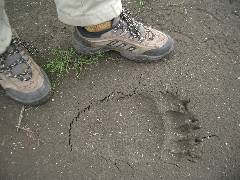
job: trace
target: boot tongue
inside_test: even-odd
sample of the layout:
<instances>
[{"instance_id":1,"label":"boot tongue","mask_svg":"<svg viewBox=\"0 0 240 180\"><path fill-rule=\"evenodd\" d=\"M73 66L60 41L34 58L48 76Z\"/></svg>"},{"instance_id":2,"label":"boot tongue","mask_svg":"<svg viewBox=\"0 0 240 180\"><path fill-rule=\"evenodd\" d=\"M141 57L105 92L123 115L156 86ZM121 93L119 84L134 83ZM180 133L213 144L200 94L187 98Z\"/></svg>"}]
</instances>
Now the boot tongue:
<instances>
[{"instance_id":1,"label":"boot tongue","mask_svg":"<svg viewBox=\"0 0 240 180\"><path fill-rule=\"evenodd\" d=\"M143 25L139 23L138 29L141 34L144 35L146 31L145 30L144 26Z\"/></svg>"},{"instance_id":2,"label":"boot tongue","mask_svg":"<svg viewBox=\"0 0 240 180\"><path fill-rule=\"evenodd\" d=\"M11 70L12 75L15 75L24 74L25 72L28 68L27 64L22 62L21 62L17 64L12 67ZM21 54L20 53L16 53L16 54L11 55L6 58L5 62L5 66L8 67L9 67L14 64L18 61L22 59L23 58Z\"/></svg>"},{"instance_id":3,"label":"boot tongue","mask_svg":"<svg viewBox=\"0 0 240 180\"><path fill-rule=\"evenodd\" d=\"M112 23L112 27L115 27L119 22L121 18L119 17L117 17L113 19ZM137 27L140 32L143 33L145 32L145 30L144 26L140 23L139 22ZM126 22L123 21L126 26L128 26Z\"/></svg>"},{"instance_id":4,"label":"boot tongue","mask_svg":"<svg viewBox=\"0 0 240 180\"><path fill-rule=\"evenodd\" d=\"M138 30L142 36L144 36L146 32L144 27L140 22L137 27Z\"/></svg>"},{"instance_id":5,"label":"boot tongue","mask_svg":"<svg viewBox=\"0 0 240 180\"><path fill-rule=\"evenodd\" d=\"M137 27L138 32L139 31L142 36L145 36L146 31L145 30L144 26L140 23L135 22L137 23L136 29ZM121 19L120 17L117 17L113 19L112 26L113 28L117 26L117 25ZM122 22L124 25L125 26L129 26L127 23L127 21L126 23L123 19Z\"/></svg>"},{"instance_id":6,"label":"boot tongue","mask_svg":"<svg viewBox=\"0 0 240 180\"><path fill-rule=\"evenodd\" d=\"M113 19L112 22L112 26L113 28L119 23L120 19L120 17L117 17Z\"/></svg>"},{"instance_id":7,"label":"boot tongue","mask_svg":"<svg viewBox=\"0 0 240 180\"><path fill-rule=\"evenodd\" d=\"M7 67L13 64L22 57L21 56L18 52L17 54L14 54L7 57L5 61L5 66L7 66Z\"/></svg>"}]
</instances>

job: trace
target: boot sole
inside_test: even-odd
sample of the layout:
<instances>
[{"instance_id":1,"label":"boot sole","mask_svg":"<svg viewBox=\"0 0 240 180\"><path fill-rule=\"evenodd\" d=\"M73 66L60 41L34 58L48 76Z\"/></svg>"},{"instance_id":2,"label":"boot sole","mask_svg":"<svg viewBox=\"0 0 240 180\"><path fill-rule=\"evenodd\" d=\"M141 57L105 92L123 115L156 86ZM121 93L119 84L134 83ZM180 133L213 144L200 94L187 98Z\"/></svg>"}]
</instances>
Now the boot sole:
<instances>
[{"instance_id":1,"label":"boot sole","mask_svg":"<svg viewBox=\"0 0 240 180\"><path fill-rule=\"evenodd\" d=\"M102 47L98 47L96 48L87 46L82 43L81 42L77 36L79 36L75 33L74 33L72 42L73 46L78 54L87 55L95 54L97 52L101 52L116 51L120 53L121 55L122 56L130 60L132 60L140 63L158 61L160 60L169 54L174 50L174 41L171 37L170 40L172 41L172 45L170 49L164 53L158 56L139 55L135 55L131 53L129 53L123 52L117 49L106 46Z\"/></svg>"}]
</instances>

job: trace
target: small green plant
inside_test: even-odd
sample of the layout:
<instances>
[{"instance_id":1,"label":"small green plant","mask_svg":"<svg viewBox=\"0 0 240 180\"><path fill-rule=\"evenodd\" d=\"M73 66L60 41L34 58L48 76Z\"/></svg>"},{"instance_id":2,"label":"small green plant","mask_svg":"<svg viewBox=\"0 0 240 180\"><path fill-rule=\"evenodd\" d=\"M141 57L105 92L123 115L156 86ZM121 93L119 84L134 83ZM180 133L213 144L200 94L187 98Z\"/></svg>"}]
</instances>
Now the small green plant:
<instances>
[{"instance_id":1,"label":"small green plant","mask_svg":"<svg viewBox=\"0 0 240 180\"><path fill-rule=\"evenodd\" d=\"M135 0L140 7L143 7L144 5L144 0Z\"/></svg>"},{"instance_id":2,"label":"small green plant","mask_svg":"<svg viewBox=\"0 0 240 180\"><path fill-rule=\"evenodd\" d=\"M138 7L139 11L142 11L143 8L145 3L144 0L133 0L134 2Z\"/></svg>"},{"instance_id":3,"label":"small green plant","mask_svg":"<svg viewBox=\"0 0 240 180\"><path fill-rule=\"evenodd\" d=\"M80 74L82 69L85 65L89 65L94 64L103 59L107 57L106 56L105 54L101 52L97 52L96 54L92 55L87 55L89 56L83 55L85 56L79 56L77 57L75 62L74 65L74 69L76 69L77 75L78 77L79 75Z\"/></svg>"},{"instance_id":4,"label":"small green plant","mask_svg":"<svg viewBox=\"0 0 240 180\"><path fill-rule=\"evenodd\" d=\"M54 73L59 75L63 75L68 72L68 71L70 67L70 63L74 54L74 51L72 49L68 50L64 50L59 48L52 50L52 59L49 60L45 66L45 70L50 73Z\"/></svg>"},{"instance_id":5,"label":"small green plant","mask_svg":"<svg viewBox=\"0 0 240 180\"><path fill-rule=\"evenodd\" d=\"M78 78L82 70L85 65L90 65L96 63L106 57L104 53L99 52L93 55L84 55L80 56L71 48L67 50L61 49L62 48L57 48L52 50L52 58L47 61L47 62L44 66L45 71L47 72L51 80L53 88L54 89L58 86L59 86L62 80L69 71L71 69L76 71L76 75Z\"/></svg>"}]
</instances>

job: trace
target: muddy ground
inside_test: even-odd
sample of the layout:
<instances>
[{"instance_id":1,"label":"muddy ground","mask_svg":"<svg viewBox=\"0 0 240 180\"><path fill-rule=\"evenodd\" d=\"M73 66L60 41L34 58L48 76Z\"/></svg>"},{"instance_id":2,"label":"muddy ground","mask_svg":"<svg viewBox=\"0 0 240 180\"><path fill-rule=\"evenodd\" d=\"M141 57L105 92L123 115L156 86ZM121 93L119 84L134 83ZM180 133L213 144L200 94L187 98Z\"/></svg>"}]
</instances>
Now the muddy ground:
<instances>
[{"instance_id":1,"label":"muddy ground","mask_svg":"<svg viewBox=\"0 0 240 180\"><path fill-rule=\"evenodd\" d=\"M159 63L147 64L139 64L127 61L115 53L111 53L108 58L94 65L86 66L79 79L75 77L75 72L70 72L47 104L34 108L25 107L21 127L18 133L16 127L22 107L6 97L2 88L0 93L0 179L28 180L83 179L117 179L156 180L160 179L169 180L183 179L200 180L236 180L240 179L240 72L240 0L146 0L144 7L140 13L135 4L123 2L131 10L136 18L171 35L176 40L176 50L173 56ZM54 2L48 0L22 1L6 0L6 6L12 26L24 40L32 41L40 49L40 53L35 57L37 62L42 65L50 57L49 53L52 48L60 47L66 49L70 47L71 27L64 25L57 20Z\"/></svg>"}]
</instances>

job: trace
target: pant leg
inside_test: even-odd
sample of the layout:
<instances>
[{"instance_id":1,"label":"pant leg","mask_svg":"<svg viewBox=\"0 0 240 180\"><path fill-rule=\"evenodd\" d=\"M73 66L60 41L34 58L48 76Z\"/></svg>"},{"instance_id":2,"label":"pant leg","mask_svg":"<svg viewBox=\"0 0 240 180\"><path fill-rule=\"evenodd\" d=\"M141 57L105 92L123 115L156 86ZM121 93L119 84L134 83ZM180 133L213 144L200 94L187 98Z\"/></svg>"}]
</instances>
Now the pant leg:
<instances>
[{"instance_id":1,"label":"pant leg","mask_svg":"<svg viewBox=\"0 0 240 180\"><path fill-rule=\"evenodd\" d=\"M107 21L111 20L116 17L119 16L122 10L122 5L121 0L55 0L56 5L59 19L64 23L69 25L76 26L83 26L94 25Z\"/></svg>"},{"instance_id":2,"label":"pant leg","mask_svg":"<svg viewBox=\"0 0 240 180\"><path fill-rule=\"evenodd\" d=\"M4 9L4 0L0 0L0 54L2 54L6 49L9 45L11 41L12 35L11 28L9 24L8 18Z\"/></svg>"}]
</instances>

